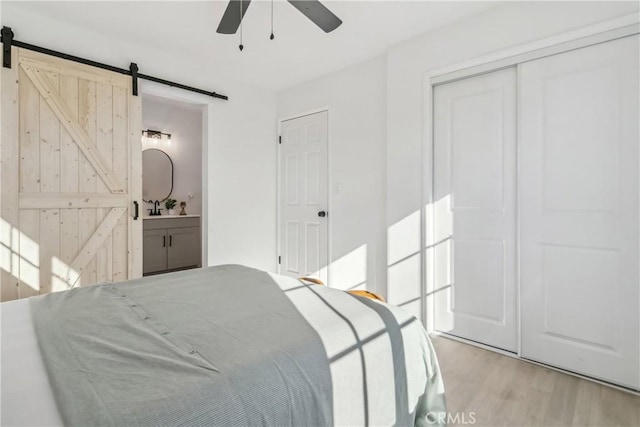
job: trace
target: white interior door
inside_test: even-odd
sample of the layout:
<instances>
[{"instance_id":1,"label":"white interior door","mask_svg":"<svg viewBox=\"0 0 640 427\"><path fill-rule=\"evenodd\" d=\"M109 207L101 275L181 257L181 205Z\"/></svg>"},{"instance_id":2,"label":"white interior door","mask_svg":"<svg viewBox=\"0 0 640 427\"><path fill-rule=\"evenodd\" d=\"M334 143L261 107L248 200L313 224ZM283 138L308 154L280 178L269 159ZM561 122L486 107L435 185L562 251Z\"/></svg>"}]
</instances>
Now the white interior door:
<instances>
[{"instance_id":1,"label":"white interior door","mask_svg":"<svg viewBox=\"0 0 640 427\"><path fill-rule=\"evenodd\" d=\"M435 207L434 212L435 270L435 326L437 330L511 351L517 350L516 291L516 140L516 69L511 68L438 86L434 90L434 187Z\"/></svg>"},{"instance_id":2,"label":"white interior door","mask_svg":"<svg viewBox=\"0 0 640 427\"><path fill-rule=\"evenodd\" d=\"M640 388L639 359L639 177L638 36L633 36L521 64L520 73L519 129L521 242L522 356L634 388Z\"/></svg>"},{"instance_id":3,"label":"white interior door","mask_svg":"<svg viewBox=\"0 0 640 427\"><path fill-rule=\"evenodd\" d=\"M118 281L141 276L142 221L134 221L131 209L134 201L141 198L140 101L131 95L131 77L14 47L12 51L12 68L2 68L3 95L2 100L2 217L2 300L8 300L105 281Z\"/></svg>"},{"instance_id":4,"label":"white interior door","mask_svg":"<svg viewBox=\"0 0 640 427\"><path fill-rule=\"evenodd\" d=\"M281 126L279 203L280 221L279 227L280 239L280 258L279 273L296 277L305 276L312 276L320 278L326 282L328 253L328 159L327 155L328 113L325 111L282 122Z\"/></svg>"}]
</instances>

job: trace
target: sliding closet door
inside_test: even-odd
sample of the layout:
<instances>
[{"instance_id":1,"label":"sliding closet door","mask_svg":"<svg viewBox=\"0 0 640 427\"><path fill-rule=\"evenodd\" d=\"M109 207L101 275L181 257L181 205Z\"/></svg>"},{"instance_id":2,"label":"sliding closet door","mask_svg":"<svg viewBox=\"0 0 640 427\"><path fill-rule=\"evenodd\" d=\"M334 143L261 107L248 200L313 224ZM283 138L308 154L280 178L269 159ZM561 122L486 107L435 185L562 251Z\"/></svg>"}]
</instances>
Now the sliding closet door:
<instances>
[{"instance_id":1,"label":"sliding closet door","mask_svg":"<svg viewBox=\"0 0 640 427\"><path fill-rule=\"evenodd\" d=\"M634 388L639 388L639 179L638 36L633 36L525 63L520 66L519 106L520 120L519 143L520 172L519 191L519 208L521 219L521 262L522 356L528 358Z\"/></svg>"},{"instance_id":2,"label":"sliding closet door","mask_svg":"<svg viewBox=\"0 0 640 427\"><path fill-rule=\"evenodd\" d=\"M133 200L141 199L140 100L132 95L130 77L14 47L12 51L12 68L2 68L3 99L2 158L2 300L15 299L105 281L118 281L141 276L141 221L133 221Z\"/></svg>"},{"instance_id":3,"label":"sliding closet door","mask_svg":"<svg viewBox=\"0 0 640 427\"><path fill-rule=\"evenodd\" d=\"M515 199L516 179L516 69L512 68L437 86L434 90L434 224L436 293L435 298L435 326L437 330L511 351L517 350L516 303L516 203Z\"/></svg>"}]
</instances>

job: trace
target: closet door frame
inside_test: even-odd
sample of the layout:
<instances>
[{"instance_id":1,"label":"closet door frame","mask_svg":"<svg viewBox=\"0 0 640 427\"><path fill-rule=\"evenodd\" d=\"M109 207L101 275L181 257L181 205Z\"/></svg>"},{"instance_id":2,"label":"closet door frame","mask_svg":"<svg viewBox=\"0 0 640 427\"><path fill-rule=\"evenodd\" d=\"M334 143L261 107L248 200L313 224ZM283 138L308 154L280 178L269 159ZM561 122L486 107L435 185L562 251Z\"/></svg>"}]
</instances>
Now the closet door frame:
<instances>
[{"instance_id":1,"label":"closet door frame","mask_svg":"<svg viewBox=\"0 0 640 427\"><path fill-rule=\"evenodd\" d=\"M421 255L423 296L425 300L423 316L427 331L436 335L446 335L435 331L435 300L434 249L439 242L434 241L434 211L433 207L434 181L433 171L434 147L433 119L434 105L433 90L435 86L512 67L525 62L630 36L640 34L640 22L637 14L633 13L530 43L516 46L499 52L481 56L476 58L423 73L423 146L422 169ZM519 265L516 265L517 283L516 289L517 301L518 342L516 354L508 352L461 338L446 336L473 345L513 357L521 358L520 273ZM618 388L617 386L594 378L551 367L550 368ZM519 254L520 230L519 217L517 220L517 251ZM526 360L537 365L537 362Z\"/></svg>"}]
</instances>

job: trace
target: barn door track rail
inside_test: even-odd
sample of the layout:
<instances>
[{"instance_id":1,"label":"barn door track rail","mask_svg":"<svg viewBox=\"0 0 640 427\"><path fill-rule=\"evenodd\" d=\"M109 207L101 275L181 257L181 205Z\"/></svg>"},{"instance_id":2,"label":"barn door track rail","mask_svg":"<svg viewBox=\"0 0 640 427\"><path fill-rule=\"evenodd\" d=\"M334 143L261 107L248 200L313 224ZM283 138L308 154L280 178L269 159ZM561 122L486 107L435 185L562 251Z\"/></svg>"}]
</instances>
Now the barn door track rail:
<instances>
[{"instance_id":1,"label":"barn door track rail","mask_svg":"<svg viewBox=\"0 0 640 427\"><path fill-rule=\"evenodd\" d=\"M87 65L130 76L132 77L132 91L134 96L138 96L138 79L142 79L192 92L201 94L223 100L228 100L228 96L215 92L205 90L148 75L144 74L138 72L138 65L135 63L131 63L129 69L124 69L68 54L63 53L42 47L19 41L14 39L14 33L10 27L3 26L1 32L1 39L3 55L2 61L4 68L11 68L11 46L25 49Z\"/></svg>"}]
</instances>

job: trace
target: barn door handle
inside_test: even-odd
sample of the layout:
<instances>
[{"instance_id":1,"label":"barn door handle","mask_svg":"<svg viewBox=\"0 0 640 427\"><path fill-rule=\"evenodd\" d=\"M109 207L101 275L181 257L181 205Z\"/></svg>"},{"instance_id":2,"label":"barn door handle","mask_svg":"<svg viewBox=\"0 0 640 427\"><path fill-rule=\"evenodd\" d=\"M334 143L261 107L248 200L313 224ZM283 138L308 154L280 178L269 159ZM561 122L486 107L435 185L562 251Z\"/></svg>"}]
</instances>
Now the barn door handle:
<instances>
[{"instance_id":1,"label":"barn door handle","mask_svg":"<svg viewBox=\"0 0 640 427\"><path fill-rule=\"evenodd\" d=\"M139 205L137 201L133 201L134 205L134 215L133 219L136 220L139 218Z\"/></svg>"}]
</instances>

